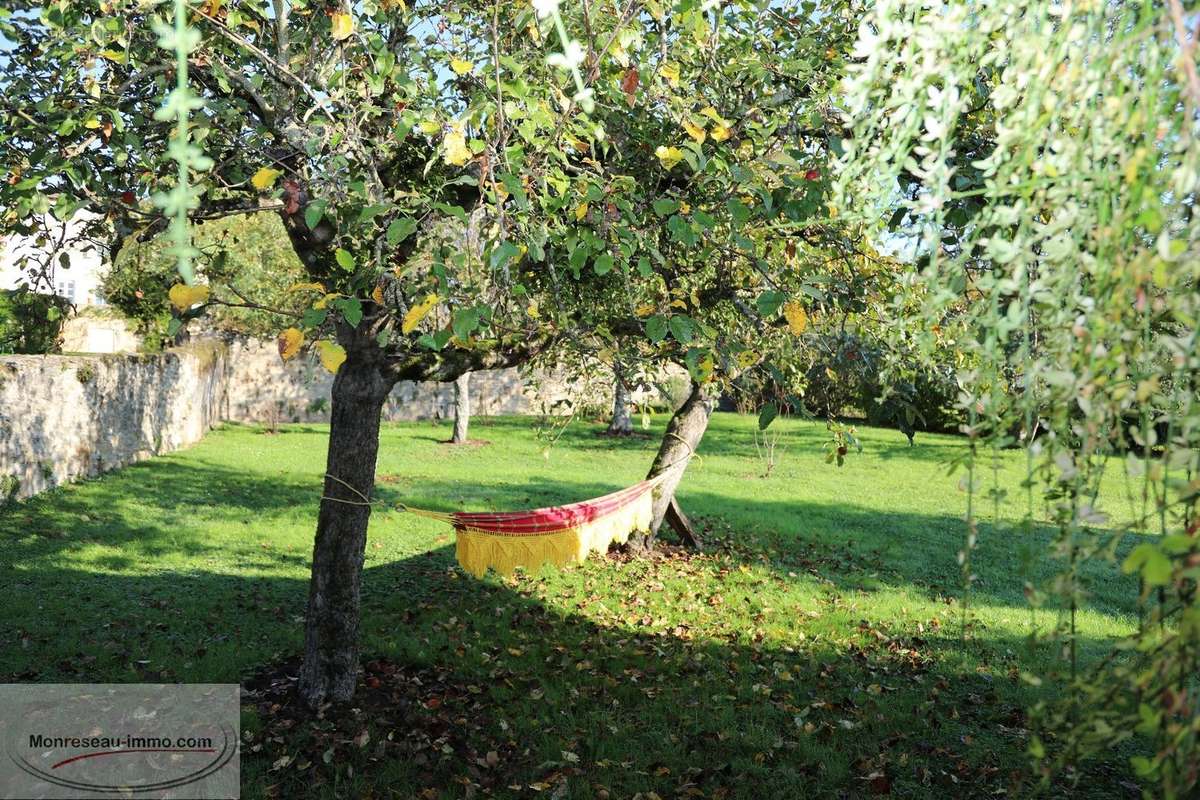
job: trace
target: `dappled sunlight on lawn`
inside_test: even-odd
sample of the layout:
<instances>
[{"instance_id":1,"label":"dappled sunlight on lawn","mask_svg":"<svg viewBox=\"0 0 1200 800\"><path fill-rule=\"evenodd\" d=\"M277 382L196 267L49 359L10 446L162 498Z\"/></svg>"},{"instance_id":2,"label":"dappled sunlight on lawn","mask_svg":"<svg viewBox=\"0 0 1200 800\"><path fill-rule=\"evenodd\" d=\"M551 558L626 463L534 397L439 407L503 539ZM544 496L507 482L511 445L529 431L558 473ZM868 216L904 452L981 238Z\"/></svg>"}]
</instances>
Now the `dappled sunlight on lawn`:
<instances>
[{"instance_id":1,"label":"dappled sunlight on lawn","mask_svg":"<svg viewBox=\"0 0 1200 800\"><path fill-rule=\"evenodd\" d=\"M718 414L679 492L682 504L705 531L706 553L671 552L650 560L594 557L583 565L510 578L469 579L453 565L453 531L445 525L394 510L396 502L443 510L519 509L587 499L639 480L652 460L657 440L597 438L589 425L574 425L545 458L529 419L477 420L474 431L491 445L449 449L435 424L388 425L384 428L364 579L364 652L416 670L436 670L448 688L435 700L479 720L456 746L504 753L507 779L528 782L572 752L615 792L673 792L689 781L712 787L753 780L779 791L799 781L843 787L882 769L915 791L971 784L981 791L1006 787L1025 745L1024 709L1037 695L1020 673L1050 674L1064 666L1058 647L1029 638L1062 622L1061 608L1029 609L1023 584L1045 581L1057 567L1044 556L1054 533L1042 526L1022 532L1015 498L982 522L965 630L959 565L965 497L943 465L962 447L955 438L919 436L913 449L896 431L864 431L865 450L840 469L823 463L822 426L786 421L783 460L767 479L754 455L749 419ZM249 426L228 426L196 446L6 509L0 519L0 580L12 588L0 630L0 676L10 681L236 681L299 653L311 547L327 434L321 426L296 426L268 436ZM1136 626L1135 583L1109 563L1085 568L1089 597L1076 619L1082 657L1092 661ZM461 765L433 753L422 770L403 765L424 746L406 739L404 758L375 763L359 752L345 755L375 780L416 788L429 780L452 781ZM1019 480L1018 454L1005 454L1002 481ZM250 758L250 774L269 764Z\"/></svg>"}]
</instances>

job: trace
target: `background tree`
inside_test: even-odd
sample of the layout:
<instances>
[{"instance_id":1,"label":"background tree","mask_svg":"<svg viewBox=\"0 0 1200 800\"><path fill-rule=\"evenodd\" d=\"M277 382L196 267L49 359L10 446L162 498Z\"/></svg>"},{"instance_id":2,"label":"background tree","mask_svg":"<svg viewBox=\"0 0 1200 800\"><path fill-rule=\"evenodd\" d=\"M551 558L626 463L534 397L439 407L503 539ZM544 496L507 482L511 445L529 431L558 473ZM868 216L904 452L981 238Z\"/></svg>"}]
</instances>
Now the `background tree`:
<instances>
[{"instance_id":1,"label":"background tree","mask_svg":"<svg viewBox=\"0 0 1200 800\"><path fill-rule=\"evenodd\" d=\"M283 320L300 320L304 311L311 305L311 292L294 288L308 278L289 243L276 212L260 212L226 217L196 224L193 230L193 243L199 254L195 262L196 274L211 291L207 300L182 314L171 305L169 292L180 280L166 241L160 237L142 243L135 238L123 244L102 282L106 300L134 322L146 349L157 349L174 338L186 320L204 314L220 329L261 338L274 338Z\"/></svg>"},{"instance_id":2,"label":"background tree","mask_svg":"<svg viewBox=\"0 0 1200 800\"><path fill-rule=\"evenodd\" d=\"M619 436L628 436L633 434L633 425L630 413L630 390L626 382L629 377L618 360L614 360L612 368L613 376L613 395L612 412L610 422L605 431L608 435Z\"/></svg>"},{"instance_id":3,"label":"background tree","mask_svg":"<svg viewBox=\"0 0 1200 800\"><path fill-rule=\"evenodd\" d=\"M454 421L451 442L455 444L466 444L469 440L469 427L471 411L470 394L470 373L463 373L454 382Z\"/></svg>"}]
</instances>

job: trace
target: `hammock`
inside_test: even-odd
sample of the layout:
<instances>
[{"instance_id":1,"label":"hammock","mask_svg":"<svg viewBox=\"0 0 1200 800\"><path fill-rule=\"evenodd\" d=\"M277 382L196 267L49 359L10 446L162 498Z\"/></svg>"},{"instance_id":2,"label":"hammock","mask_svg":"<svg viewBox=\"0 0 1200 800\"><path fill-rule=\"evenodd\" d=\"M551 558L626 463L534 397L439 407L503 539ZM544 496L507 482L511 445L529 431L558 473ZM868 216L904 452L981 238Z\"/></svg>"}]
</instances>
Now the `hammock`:
<instances>
[{"instance_id":1,"label":"hammock","mask_svg":"<svg viewBox=\"0 0 1200 800\"><path fill-rule=\"evenodd\" d=\"M546 563L558 566L584 561L591 552L605 552L611 543L625 543L633 532L649 532L653 514L654 489L668 473L665 469L660 475L601 497L568 505L510 512L440 512L401 506L400 510L448 523L456 529L456 557L463 569L477 577L482 577L490 567L503 575L511 574L516 567L534 571Z\"/></svg>"}]
</instances>

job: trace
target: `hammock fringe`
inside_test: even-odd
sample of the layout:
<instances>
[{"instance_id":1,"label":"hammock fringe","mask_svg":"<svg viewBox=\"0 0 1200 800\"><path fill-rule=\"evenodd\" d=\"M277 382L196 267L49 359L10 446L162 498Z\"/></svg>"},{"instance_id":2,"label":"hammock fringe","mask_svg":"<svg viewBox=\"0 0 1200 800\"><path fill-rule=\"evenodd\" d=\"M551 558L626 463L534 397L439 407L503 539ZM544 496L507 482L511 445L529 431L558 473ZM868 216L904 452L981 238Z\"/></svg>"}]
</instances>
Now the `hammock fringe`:
<instances>
[{"instance_id":1,"label":"hammock fringe","mask_svg":"<svg viewBox=\"0 0 1200 800\"><path fill-rule=\"evenodd\" d=\"M649 533L653 518L653 506L657 488L663 475L596 499L565 506L520 512L467 512L447 513L401 506L404 511L450 524L456 529L456 557L463 569L476 577L482 577L490 568L502 575L509 575L518 567L532 571L548 564L558 567L581 562L592 552L605 552L612 543L623 544L635 533Z\"/></svg>"},{"instance_id":2,"label":"hammock fringe","mask_svg":"<svg viewBox=\"0 0 1200 800\"><path fill-rule=\"evenodd\" d=\"M503 535L468 527L457 527L456 556L463 569L476 577L482 577L490 567L502 575L510 575L517 566L534 572L548 563L556 567L582 562L593 552L605 552L612 543L625 543L634 532L649 533L653 509L653 494L648 489L620 508L601 517L550 533L518 535Z\"/></svg>"}]
</instances>

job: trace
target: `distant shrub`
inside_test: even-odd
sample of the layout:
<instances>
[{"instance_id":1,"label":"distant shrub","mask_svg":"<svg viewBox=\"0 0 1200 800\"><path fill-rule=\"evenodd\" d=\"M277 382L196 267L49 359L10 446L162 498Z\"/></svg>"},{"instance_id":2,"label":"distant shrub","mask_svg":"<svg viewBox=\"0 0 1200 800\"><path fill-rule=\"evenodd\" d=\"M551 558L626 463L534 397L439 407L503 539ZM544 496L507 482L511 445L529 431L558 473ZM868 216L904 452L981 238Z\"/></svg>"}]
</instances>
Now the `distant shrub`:
<instances>
[{"instance_id":1,"label":"distant shrub","mask_svg":"<svg viewBox=\"0 0 1200 800\"><path fill-rule=\"evenodd\" d=\"M302 312L308 298L301 292L288 291L294 284L304 281L304 274L277 215L264 212L206 222L195 227L195 242L202 254L195 265L198 275L212 287L214 295L238 303L240 294L254 297L265 306L293 313ZM155 353L174 339L168 332L172 316L167 292L179 279L174 260L166 251L167 241L157 239L147 242L127 241L102 284L108 302L132 322L143 341L143 350ZM218 306L209 310L207 317L217 329L273 339L281 324L280 316L256 309Z\"/></svg>"},{"instance_id":2,"label":"distant shrub","mask_svg":"<svg viewBox=\"0 0 1200 800\"><path fill-rule=\"evenodd\" d=\"M70 305L64 298L45 294L37 294L26 289L0 290L0 353L41 354L58 352L61 347L63 322Z\"/></svg>"}]
</instances>

